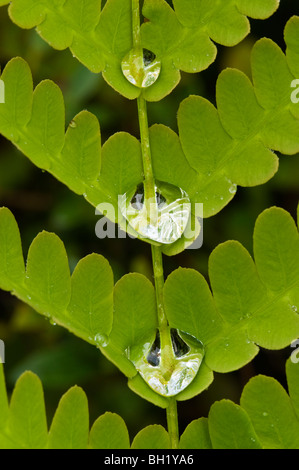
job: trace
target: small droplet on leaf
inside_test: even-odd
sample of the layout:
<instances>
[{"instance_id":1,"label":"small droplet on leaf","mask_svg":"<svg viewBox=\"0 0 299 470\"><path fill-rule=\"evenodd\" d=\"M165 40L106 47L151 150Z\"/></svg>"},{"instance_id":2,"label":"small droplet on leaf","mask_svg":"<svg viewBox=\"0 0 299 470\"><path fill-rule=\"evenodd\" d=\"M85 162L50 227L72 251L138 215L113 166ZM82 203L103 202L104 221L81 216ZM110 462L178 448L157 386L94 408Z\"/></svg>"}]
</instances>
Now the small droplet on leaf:
<instances>
[{"instance_id":1,"label":"small droplet on leaf","mask_svg":"<svg viewBox=\"0 0 299 470\"><path fill-rule=\"evenodd\" d=\"M161 349L160 338L160 334L158 330L155 340L147 357L147 360L150 365L154 367L155 367L159 366L160 362Z\"/></svg>"},{"instance_id":2,"label":"small droplet on leaf","mask_svg":"<svg viewBox=\"0 0 299 470\"><path fill-rule=\"evenodd\" d=\"M109 340L107 336L103 334L97 334L96 336L95 334L94 340L98 346L106 347L108 344Z\"/></svg>"},{"instance_id":3,"label":"small droplet on leaf","mask_svg":"<svg viewBox=\"0 0 299 470\"><path fill-rule=\"evenodd\" d=\"M73 120L71 120L69 124L69 127L74 128L78 127L77 126L77 123Z\"/></svg>"},{"instance_id":4,"label":"small droplet on leaf","mask_svg":"<svg viewBox=\"0 0 299 470\"><path fill-rule=\"evenodd\" d=\"M175 329L171 329L170 333L172 344L172 350L165 350L161 349L160 336L158 332L155 341L151 344L146 344L138 348L131 348L126 350L126 355L133 363L146 383L157 393L166 397L175 396L186 388L193 380L196 376L198 372L204 356L204 349L201 342L187 333Z\"/></svg>"},{"instance_id":5,"label":"small droplet on leaf","mask_svg":"<svg viewBox=\"0 0 299 470\"><path fill-rule=\"evenodd\" d=\"M157 182L155 197L155 201L146 204L143 185L139 185L136 189L131 190L118 198L119 207L122 214L129 224L138 234L140 238L145 238L163 244L170 244L181 238L187 226L191 212L191 204L187 193L180 188L163 182Z\"/></svg>"},{"instance_id":6,"label":"small droplet on leaf","mask_svg":"<svg viewBox=\"0 0 299 470\"><path fill-rule=\"evenodd\" d=\"M146 88L150 86L155 83L158 78L160 74L161 68L161 62L156 58L155 54L150 51L146 49L138 48L134 48L125 56L121 63L122 71L127 80L134 85L140 88Z\"/></svg>"}]
</instances>

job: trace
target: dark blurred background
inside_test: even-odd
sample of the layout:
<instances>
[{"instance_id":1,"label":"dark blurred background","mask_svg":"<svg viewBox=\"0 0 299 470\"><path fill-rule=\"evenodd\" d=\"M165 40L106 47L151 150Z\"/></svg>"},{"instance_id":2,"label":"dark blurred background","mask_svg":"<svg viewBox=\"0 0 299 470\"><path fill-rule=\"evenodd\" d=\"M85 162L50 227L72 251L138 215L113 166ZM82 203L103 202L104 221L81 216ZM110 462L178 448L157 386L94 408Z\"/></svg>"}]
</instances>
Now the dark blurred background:
<instances>
[{"instance_id":1,"label":"dark blurred background","mask_svg":"<svg viewBox=\"0 0 299 470\"><path fill-rule=\"evenodd\" d=\"M44 387L48 416L50 422L61 395L73 384L81 385L88 395L91 423L106 410L119 413L127 423L131 438L145 425L157 423L166 425L165 412L137 396L128 389L125 377L94 348L57 326L53 325L7 293L0 291L0 338L6 342L6 362L5 366L7 385L10 393L19 374L29 369L37 373L42 380ZM113 269L116 281L123 275L131 271L140 272L152 279L150 248L147 244L129 239L96 239L95 226L98 219L93 208L82 198L74 194L50 175L39 170L7 141L1 137L0 170L0 206L7 206L14 214L19 223L25 256L32 239L42 230L54 231L65 243L72 270L80 258L92 252L100 253L108 259ZM21 56L30 64L35 86L46 77L56 82L63 91L66 108L66 125L81 109L88 109L99 118L103 143L116 131L127 131L139 137L136 103L126 100L111 89L99 75L92 74L75 60L69 51L54 51L33 30L27 31L19 29L8 19L6 6L0 9L0 53L1 69L13 56ZM181 254L164 260L166 276L179 266L195 268L207 277L208 256L218 244L229 239L239 240L252 254L252 235L255 221L260 212L274 204L286 209L295 219L299 193L299 159L295 156L281 156L279 172L267 184L253 188L239 188L234 200L217 215L204 221L204 244L200 250L188 250ZM218 47L218 58L210 68L200 74L182 74L182 80L173 93L160 102L148 104L149 123L162 123L177 131L176 115L180 101L192 94L200 94L215 103L215 85L219 72L228 66L240 69L250 76L250 51L255 41L264 36L273 39L284 50L283 30L286 22L294 14L299 15L299 0L281 0L280 8L270 19L263 21L251 20L252 32L239 46L231 48ZM284 365L292 350L288 348L282 351L262 351L250 364L239 371L229 374L216 374L213 384L198 397L178 404L181 433L191 420L208 414L211 405L216 399L229 398L238 402L243 387L250 377L259 373L274 376L285 386Z\"/></svg>"}]
</instances>

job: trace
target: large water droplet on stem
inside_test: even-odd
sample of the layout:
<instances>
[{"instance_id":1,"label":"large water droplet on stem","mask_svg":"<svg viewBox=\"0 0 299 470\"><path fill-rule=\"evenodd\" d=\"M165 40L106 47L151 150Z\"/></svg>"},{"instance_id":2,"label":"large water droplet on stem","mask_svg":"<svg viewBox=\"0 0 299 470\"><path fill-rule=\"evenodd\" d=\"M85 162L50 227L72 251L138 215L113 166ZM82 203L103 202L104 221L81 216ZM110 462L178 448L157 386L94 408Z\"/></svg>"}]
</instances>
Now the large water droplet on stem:
<instances>
[{"instance_id":1,"label":"large water droplet on stem","mask_svg":"<svg viewBox=\"0 0 299 470\"><path fill-rule=\"evenodd\" d=\"M191 204L187 193L180 188L167 183L157 182L155 197L155 201L146 204L143 186L142 184L130 191L119 197L119 207L122 214L128 222L131 227L138 233L139 237L148 239L163 244L172 244L182 236L187 226L191 212Z\"/></svg>"},{"instance_id":2,"label":"large water droplet on stem","mask_svg":"<svg viewBox=\"0 0 299 470\"><path fill-rule=\"evenodd\" d=\"M152 52L146 49L138 48L134 48L126 55L122 61L121 65L122 71L127 80L134 85L140 88L146 88L152 85L158 78L160 74L161 68L161 63Z\"/></svg>"},{"instance_id":3,"label":"large water droplet on stem","mask_svg":"<svg viewBox=\"0 0 299 470\"><path fill-rule=\"evenodd\" d=\"M197 374L203 359L204 353L204 349L202 343L194 337L182 331L172 329L170 330L172 345L172 350L161 350L160 336L159 331L153 344L146 344L139 348L134 348L134 352L130 351L129 358L133 363L146 383L157 393L165 397L175 396L186 388L193 380Z\"/></svg>"}]
</instances>

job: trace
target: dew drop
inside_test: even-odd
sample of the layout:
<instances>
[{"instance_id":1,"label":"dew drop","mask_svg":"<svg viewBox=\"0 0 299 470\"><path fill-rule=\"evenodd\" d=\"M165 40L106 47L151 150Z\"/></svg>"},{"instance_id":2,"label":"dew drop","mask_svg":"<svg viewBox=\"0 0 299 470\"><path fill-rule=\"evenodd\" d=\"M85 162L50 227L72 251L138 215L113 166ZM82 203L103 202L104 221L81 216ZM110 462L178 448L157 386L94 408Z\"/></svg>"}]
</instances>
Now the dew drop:
<instances>
[{"instance_id":1,"label":"dew drop","mask_svg":"<svg viewBox=\"0 0 299 470\"><path fill-rule=\"evenodd\" d=\"M156 57L154 53L146 49L138 48L134 48L126 55L122 61L121 65L122 71L127 80L134 85L140 88L146 88L150 86L155 83L158 78L160 74L161 68L161 63Z\"/></svg>"},{"instance_id":2,"label":"dew drop","mask_svg":"<svg viewBox=\"0 0 299 470\"><path fill-rule=\"evenodd\" d=\"M176 329L171 329L171 337L173 350L176 357L181 357L188 353L190 350L190 348L183 340Z\"/></svg>"},{"instance_id":3,"label":"dew drop","mask_svg":"<svg viewBox=\"0 0 299 470\"><path fill-rule=\"evenodd\" d=\"M158 330L156 337L156 338L151 348L147 357L147 361L150 365L154 367L158 367L160 363L161 349L160 338L160 334Z\"/></svg>"},{"instance_id":4,"label":"dew drop","mask_svg":"<svg viewBox=\"0 0 299 470\"><path fill-rule=\"evenodd\" d=\"M71 120L69 124L69 127L74 128L78 127L77 126L77 123L73 120Z\"/></svg>"},{"instance_id":5,"label":"dew drop","mask_svg":"<svg viewBox=\"0 0 299 470\"><path fill-rule=\"evenodd\" d=\"M265 418L266 416L267 418L268 414L267 412L263 412L262 414Z\"/></svg>"},{"instance_id":6,"label":"dew drop","mask_svg":"<svg viewBox=\"0 0 299 470\"><path fill-rule=\"evenodd\" d=\"M165 397L175 396L187 387L193 380L197 374L203 359L204 351L202 343L190 334L178 330L172 329L170 331L172 346L172 351L167 351L161 350L160 336L158 332L154 341L152 344L147 344L138 349L143 352L139 356L132 352L132 348L127 348L126 353L127 357L132 361L142 377L149 386L157 393Z\"/></svg>"},{"instance_id":7,"label":"dew drop","mask_svg":"<svg viewBox=\"0 0 299 470\"><path fill-rule=\"evenodd\" d=\"M136 188L120 196L118 200L119 207L122 214L128 222L131 227L138 233L139 237L149 239L164 244L170 244L176 241L183 235L188 223L191 211L191 205L190 200L186 192L175 186L162 182L157 182L156 189L156 196L154 201L147 205L145 199L143 185L140 185Z\"/></svg>"},{"instance_id":8,"label":"dew drop","mask_svg":"<svg viewBox=\"0 0 299 470\"><path fill-rule=\"evenodd\" d=\"M237 190L237 186L236 184L232 184L229 189L229 191L231 194L235 194Z\"/></svg>"},{"instance_id":9,"label":"dew drop","mask_svg":"<svg viewBox=\"0 0 299 470\"><path fill-rule=\"evenodd\" d=\"M103 334L97 334L98 335L95 335L94 340L98 346L106 347L108 344L109 340L107 336Z\"/></svg>"}]
</instances>

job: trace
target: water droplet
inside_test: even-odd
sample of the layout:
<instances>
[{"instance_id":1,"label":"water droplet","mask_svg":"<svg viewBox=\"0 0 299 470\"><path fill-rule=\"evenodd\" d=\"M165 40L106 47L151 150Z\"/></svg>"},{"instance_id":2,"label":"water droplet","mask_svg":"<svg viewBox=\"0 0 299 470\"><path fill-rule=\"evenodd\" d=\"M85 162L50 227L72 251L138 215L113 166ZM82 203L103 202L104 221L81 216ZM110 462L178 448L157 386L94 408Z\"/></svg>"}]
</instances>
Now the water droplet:
<instances>
[{"instance_id":1,"label":"water droplet","mask_svg":"<svg viewBox=\"0 0 299 470\"><path fill-rule=\"evenodd\" d=\"M156 337L156 338L148 354L147 359L148 363L152 366L155 367L159 366L160 362L161 349L160 338L160 334L158 330Z\"/></svg>"},{"instance_id":2,"label":"water droplet","mask_svg":"<svg viewBox=\"0 0 299 470\"><path fill-rule=\"evenodd\" d=\"M77 123L73 120L71 120L69 124L69 127L74 128L78 127L77 126Z\"/></svg>"},{"instance_id":3,"label":"water droplet","mask_svg":"<svg viewBox=\"0 0 299 470\"><path fill-rule=\"evenodd\" d=\"M27 299L30 300L33 298L29 295L27 295ZM27 276L26 276L27 278L29 277Z\"/></svg>"},{"instance_id":4,"label":"water droplet","mask_svg":"<svg viewBox=\"0 0 299 470\"><path fill-rule=\"evenodd\" d=\"M265 418L266 416L267 418L268 414L267 412L263 412L262 414Z\"/></svg>"},{"instance_id":5,"label":"water droplet","mask_svg":"<svg viewBox=\"0 0 299 470\"><path fill-rule=\"evenodd\" d=\"M109 340L107 336L103 334L97 334L98 335L95 335L94 340L98 346L106 347L108 344Z\"/></svg>"},{"instance_id":6,"label":"water droplet","mask_svg":"<svg viewBox=\"0 0 299 470\"><path fill-rule=\"evenodd\" d=\"M194 379L199 369L203 359L204 351L202 343L189 334L178 330L171 329L170 332L172 344L172 350L161 350L160 336L158 332L153 344L147 343L138 349L142 353L136 354L136 348L132 351L133 348L127 348L126 353L127 357L133 362L136 368L147 384L158 394L168 397L176 395L185 389Z\"/></svg>"},{"instance_id":7,"label":"water droplet","mask_svg":"<svg viewBox=\"0 0 299 470\"><path fill-rule=\"evenodd\" d=\"M179 188L170 184L161 182L157 182L156 189L156 200L147 205L144 196L143 184L119 197L118 203L121 212L132 228L138 233L140 237L148 239L164 244L170 244L176 241L183 235L188 223L191 211L191 207L190 200L186 192Z\"/></svg>"},{"instance_id":8,"label":"water droplet","mask_svg":"<svg viewBox=\"0 0 299 470\"><path fill-rule=\"evenodd\" d=\"M297 313L298 311L298 309L296 305L292 305L291 308L293 311Z\"/></svg>"},{"instance_id":9,"label":"water droplet","mask_svg":"<svg viewBox=\"0 0 299 470\"><path fill-rule=\"evenodd\" d=\"M171 337L173 350L176 357L181 357L188 353L190 351L190 347L185 343L179 334L177 330L173 329L171 329Z\"/></svg>"},{"instance_id":10,"label":"water droplet","mask_svg":"<svg viewBox=\"0 0 299 470\"><path fill-rule=\"evenodd\" d=\"M134 48L125 56L121 63L122 71L127 80L134 85L140 88L146 88L150 86L155 83L158 78L160 74L161 68L161 63L152 52L146 49L138 48Z\"/></svg>"},{"instance_id":11,"label":"water droplet","mask_svg":"<svg viewBox=\"0 0 299 470\"><path fill-rule=\"evenodd\" d=\"M236 184L232 184L229 189L229 191L231 194L235 194L237 190L237 186Z\"/></svg>"},{"instance_id":12,"label":"water droplet","mask_svg":"<svg viewBox=\"0 0 299 470\"><path fill-rule=\"evenodd\" d=\"M54 319L50 317L49 320L51 324L51 325L56 326L56 323Z\"/></svg>"}]
</instances>

